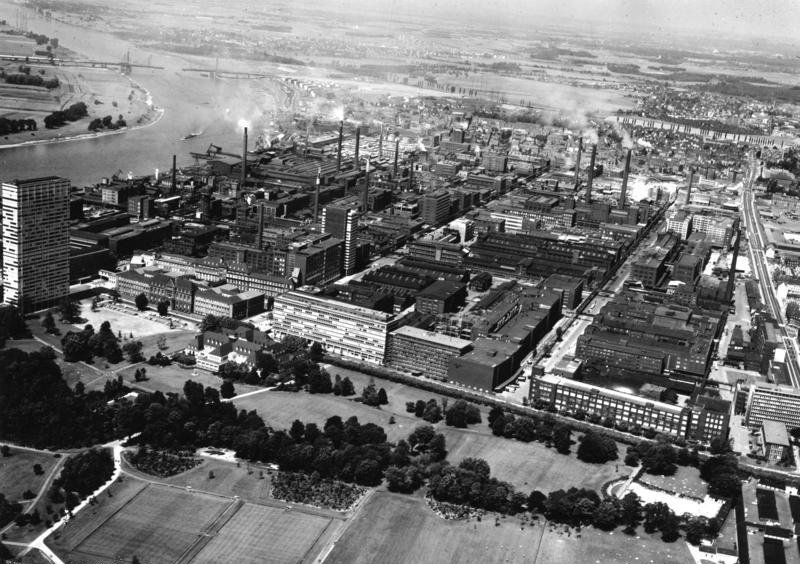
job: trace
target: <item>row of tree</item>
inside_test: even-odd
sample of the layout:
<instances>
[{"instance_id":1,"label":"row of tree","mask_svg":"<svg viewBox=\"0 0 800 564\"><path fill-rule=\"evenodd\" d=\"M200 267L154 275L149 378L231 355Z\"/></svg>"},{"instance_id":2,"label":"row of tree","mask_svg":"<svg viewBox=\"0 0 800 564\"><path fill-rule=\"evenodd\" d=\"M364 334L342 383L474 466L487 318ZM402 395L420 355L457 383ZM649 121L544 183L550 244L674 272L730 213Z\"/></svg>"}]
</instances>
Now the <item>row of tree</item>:
<instances>
[{"instance_id":1,"label":"row of tree","mask_svg":"<svg viewBox=\"0 0 800 564\"><path fill-rule=\"evenodd\" d=\"M66 110L58 110L44 117L44 123L46 128L50 129L62 126L67 122L74 122L88 115L88 111L84 102L78 102L68 107Z\"/></svg>"},{"instance_id":2,"label":"row of tree","mask_svg":"<svg viewBox=\"0 0 800 564\"><path fill-rule=\"evenodd\" d=\"M74 362L78 361L91 362L94 356L103 357L109 362L117 363L123 360L123 351L119 344L118 336L114 334L108 321L104 321L101 325L100 329L96 334L92 325L88 324L80 331L70 331L62 338L61 343L63 348L64 360L68 362Z\"/></svg>"},{"instance_id":3,"label":"row of tree","mask_svg":"<svg viewBox=\"0 0 800 564\"><path fill-rule=\"evenodd\" d=\"M110 114L102 118L96 118L91 121L88 127L88 131L97 131L105 129L108 130L114 130L126 127L127 124L123 116L120 114L116 122Z\"/></svg>"},{"instance_id":4,"label":"row of tree","mask_svg":"<svg viewBox=\"0 0 800 564\"><path fill-rule=\"evenodd\" d=\"M49 89L55 89L60 85L59 78L54 77L47 79L40 75L22 73L16 74L9 74L5 76L5 82L9 84L30 86L43 87Z\"/></svg>"},{"instance_id":5,"label":"row of tree","mask_svg":"<svg viewBox=\"0 0 800 564\"><path fill-rule=\"evenodd\" d=\"M36 131L38 126L36 120L23 118L21 119L12 119L4 117L0 117L0 135L7 135L27 131Z\"/></svg>"}]
</instances>

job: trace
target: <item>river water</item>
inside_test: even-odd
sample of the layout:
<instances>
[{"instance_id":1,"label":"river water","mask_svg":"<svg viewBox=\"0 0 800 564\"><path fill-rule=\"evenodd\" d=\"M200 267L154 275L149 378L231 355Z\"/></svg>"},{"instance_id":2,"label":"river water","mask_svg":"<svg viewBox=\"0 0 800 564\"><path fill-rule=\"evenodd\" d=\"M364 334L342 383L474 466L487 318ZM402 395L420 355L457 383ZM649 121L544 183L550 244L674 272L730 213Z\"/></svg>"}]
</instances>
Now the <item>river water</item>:
<instances>
[{"instance_id":1,"label":"river water","mask_svg":"<svg viewBox=\"0 0 800 564\"><path fill-rule=\"evenodd\" d=\"M146 63L150 56L152 65L165 66L165 70L134 69L131 77L151 93L155 106L164 110L163 118L153 125L119 134L87 139L0 149L0 181L50 175L70 178L76 186L91 185L121 169L123 173L148 174L159 168L163 171L171 167L172 154L177 155L179 167L195 163L189 151L205 152L211 142L227 151L238 153L241 149L241 127L236 123L243 119L251 119L253 112L270 112L272 108L258 108L262 99L265 105L272 105L272 98L253 81L212 80L197 73L185 73L181 68L212 67L213 63L155 52L145 51L112 35L42 18L32 10L24 10L29 14L28 29L58 38L62 45L92 60L114 61L123 59L125 52L130 50L131 62ZM14 23L18 6L0 0L0 18ZM203 132L200 136L184 141L180 138L191 132Z\"/></svg>"}]
</instances>

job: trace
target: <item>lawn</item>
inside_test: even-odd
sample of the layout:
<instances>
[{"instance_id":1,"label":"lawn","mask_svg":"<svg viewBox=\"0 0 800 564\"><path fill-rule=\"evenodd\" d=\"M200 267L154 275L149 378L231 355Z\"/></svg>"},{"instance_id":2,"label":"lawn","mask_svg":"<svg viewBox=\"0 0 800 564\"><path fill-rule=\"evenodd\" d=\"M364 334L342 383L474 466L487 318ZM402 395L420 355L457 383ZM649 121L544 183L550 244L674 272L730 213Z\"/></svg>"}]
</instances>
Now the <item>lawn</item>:
<instances>
[{"instance_id":1,"label":"lawn","mask_svg":"<svg viewBox=\"0 0 800 564\"><path fill-rule=\"evenodd\" d=\"M20 450L12 447L10 457L0 457L0 494L4 494L9 501L22 501L22 493L29 489L36 495L52 469L58 461L53 455ZM33 470L33 464L41 464L43 471L43 475L36 475Z\"/></svg>"},{"instance_id":2,"label":"lawn","mask_svg":"<svg viewBox=\"0 0 800 564\"><path fill-rule=\"evenodd\" d=\"M577 444L573 445L569 455L560 454L554 449L537 442L525 443L519 441L497 437L486 433L484 424L474 428L484 427L479 431L466 431L445 427L441 428L445 435L449 461L454 464L467 457L482 458L488 462L492 470L492 475L500 479L511 483L526 494L535 489L546 493L575 486L599 490L602 485L611 480L629 475L631 470L620 461L603 464L589 464L578 460L576 456Z\"/></svg>"},{"instance_id":3,"label":"lawn","mask_svg":"<svg viewBox=\"0 0 800 564\"><path fill-rule=\"evenodd\" d=\"M146 390L160 391L166 394L171 392L182 394L185 382L189 380L200 383L205 387L219 388L222 383L222 379L206 371L192 368L182 368L176 363L164 367L142 364L122 369L117 373L122 375L128 386L140 386ZM258 390L258 387L235 383L235 390L237 394ZM136 383L134 375L138 368L145 368L147 380Z\"/></svg>"},{"instance_id":4,"label":"lawn","mask_svg":"<svg viewBox=\"0 0 800 564\"><path fill-rule=\"evenodd\" d=\"M264 469L263 478L259 478L259 468L255 466L250 467L244 462L240 468L233 464L216 460L205 458L201 464L190 470L172 477L160 479L165 482L180 486L190 486L196 490L207 491L230 497L237 496L246 501L256 502L270 500L270 482L269 473ZM214 473L213 480L208 477L210 471Z\"/></svg>"},{"instance_id":5,"label":"lawn","mask_svg":"<svg viewBox=\"0 0 800 564\"><path fill-rule=\"evenodd\" d=\"M118 511L114 513L97 529L80 542L71 553L73 559L88 561L130 561L134 555L147 564L167 564L173 562L193 545L201 533L215 521L233 502L228 499L166 486L148 485Z\"/></svg>"},{"instance_id":6,"label":"lawn","mask_svg":"<svg viewBox=\"0 0 800 564\"><path fill-rule=\"evenodd\" d=\"M643 473L639 479L641 482L671 491L699 499L703 499L707 494L707 487L704 481L700 477L698 468L683 466L678 466L678 469L674 475L670 476L662 476Z\"/></svg>"},{"instance_id":7,"label":"lawn","mask_svg":"<svg viewBox=\"0 0 800 564\"><path fill-rule=\"evenodd\" d=\"M237 409L256 410L268 425L276 429L288 429L296 418L306 423L314 422L322 426L329 417L338 415L344 420L355 415L362 424L371 422L383 427L390 441L396 441L409 435L414 428L425 423L420 419L405 415L394 415L397 424L390 425L388 421L392 413L384 410L367 406L347 398L338 397L331 394L313 395L306 392L265 392L243 398L234 402Z\"/></svg>"},{"instance_id":8,"label":"lawn","mask_svg":"<svg viewBox=\"0 0 800 564\"><path fill-rule=\"evenodd\" d=\"M319 550L319 546L329 528L335 528L339 522L332 525L331 519L289 510L253 504L245 504L210 542L206 545L192 561L192 564L216 564L222 562L234 562L242 564L274 564L310 562Z\"/></svg>"},{"instance_id":9,"label":"lawn","mask_svg":"<svg viewBox=\"0 0 800 564\"><path fill-rule=\"evenodd\" d=\"M436 516L420 498L380 492L372 497L336 544L326 562L330 564L351 564L379 562L383 564L427 564L459 562L547 564L552 563L599 563L608 564L693 562L683 540L670 544L661 541L658 535L626 536L618 529L609 534L589 527L578 533L574 530L567 533L563 526L545 525L541 520L535 525L523 525L517 518L502 518L496 526L494 516L486 516L480 521L447 521Z\"/></svg>"}]
</instances>

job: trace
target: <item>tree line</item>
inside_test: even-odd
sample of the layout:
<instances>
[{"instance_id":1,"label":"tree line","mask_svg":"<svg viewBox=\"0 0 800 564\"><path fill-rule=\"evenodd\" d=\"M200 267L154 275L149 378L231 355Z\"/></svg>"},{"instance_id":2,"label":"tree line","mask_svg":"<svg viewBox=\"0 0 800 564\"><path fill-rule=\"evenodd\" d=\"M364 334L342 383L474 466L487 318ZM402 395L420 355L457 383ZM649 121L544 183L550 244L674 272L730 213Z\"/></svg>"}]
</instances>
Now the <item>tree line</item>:
<instances>
[{"instance_id":1,"label":"tree line","mask_svg":"<svg viewBox=\"0 0 800 564\"><path fill-rule=\"evenodd\" d=\"M44 124L47 129L57 128L63 125L67 122L74 122L88 115L88 111L84 102L78 102L71 105L65 110L58 110L44 117Z\"/></svg>"}]
</instances>

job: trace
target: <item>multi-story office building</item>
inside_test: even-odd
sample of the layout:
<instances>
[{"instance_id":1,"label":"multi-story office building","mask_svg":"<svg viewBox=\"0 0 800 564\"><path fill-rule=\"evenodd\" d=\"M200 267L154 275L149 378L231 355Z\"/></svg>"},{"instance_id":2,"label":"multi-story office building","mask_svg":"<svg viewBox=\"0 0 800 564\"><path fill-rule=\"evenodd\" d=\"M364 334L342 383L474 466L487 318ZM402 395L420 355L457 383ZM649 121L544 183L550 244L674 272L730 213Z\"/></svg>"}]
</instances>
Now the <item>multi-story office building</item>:
<instances>
[{"instance_id":1,"label":"multi-story office building","mask_svg":"<svg viewBox=\"0 0 800 564\"><path fill-rule=\"evenodd\" d=\"M629 425L637 425L677 437L709 442L718 436L727 437L730 403L723 400L701 401L682 407L604 388L550 374L546 374L531 381L530 403L541 402L558 410L573 415L580 410L587 415L597 414L603 417L612 417L617 424L624 422ZM711 398L698 398L704 400Z\"/></svg>"},{"instance_id":2,"label":"multi-story office building","mask_svg":"<svg viewBox=\"0 0 800 564\"><path fill-rule=\"evenodd\" d=\"M800 427L800 393L792 387L765 383L752 384L749 388L740 384L737 390L737 394L747 394L745 423L751 430L756 431L760 429L764 421L774 421L784 423L789 430Z\"/></svg>"},{"instance_id":3,"label":"multi-story office building","mask_svg":"<svg viewBox=\"0 0 800 564\"><path fill-rule=\"evenodd\" d=\"M358 218L358 208L350 206L336 206L330 205L323 208L322 219L322 232L331 234L334 238L342 240L344 244L344 252L343 267L344 275L354 274L356 267L357 235L356 230Z\"/></svg>"},{"instance_id":4,"label":"multi-story office building","mask_svg":"<svg viewBox=\"0 0 800 564\"><path fill-rule=\"evenodd\" d=\"M427 193L422 196L420 200L421 212L421 219L427 224L433 226L439 226L447 220L450 212L450 194L446 191L439 191L432 193Z\"/></svg>"},{"instance_id":5,"label":"multi-story office building","mask_svg":"<svg viewBox=\"0 0 800 564\"><path fill-rule=\"evenodd\" d=\"M680 236L681 240L686 240L692 232L692 221L693 217L692 214L688 213L684 210L680 210L675 212L667 218L667 231L670 231L674 232Z\"/></svg>"},{"instance_id":6,"label":"multi-story office building","mask_svg":"<svg viewBox=\"0 0 800 564\"><path fill-rule=\"evenodd\" d=\"M558 274L553 274L546 279L543 284L544 289L560 292L562 296L562 305L563 309L574 309L582 302L583 287L583 283L582 279Z\"/></svg>"},{"instance_id":7,"label":"multi-story office building","mask_svg":"<svg viewBox=\"0 0 800 564\"><path fill-rule=\"evenodd\" d=\"M345 357L376 364L383 364L386 348L387 336L389 332L395 329L398 323L393 315L321 296L299 291L291 291L275 298L273 314L273 335L276 340L289 335L321 343L327 351Z\"/></svg>"},{"instance_id":8,"label":"multi-story office building","mask_svg":"<svg viewBox=\"0 0 800 564\"><path fill-rule=\"evenodd\" d=\"M472 341L451 337L409 326L404 326L394 331L389 335L386 356L386 364L391 367L422 376L443 381L447 380L448 367L451 359L460 357L472 349Z\"/></svg>"},{"instance_id":9,"label":"multi-story office building","mask_svg":"<svg viewBox=\"0 0 800 564\"><path fill-rule=\"evenodd\" d=\"M15 305L28 312L54 305L69 293L69 201L70 183L68 179L51 176L26 180L16 180L2 185L3 290L5 303Z\"/></svg>"}]
</instances>

